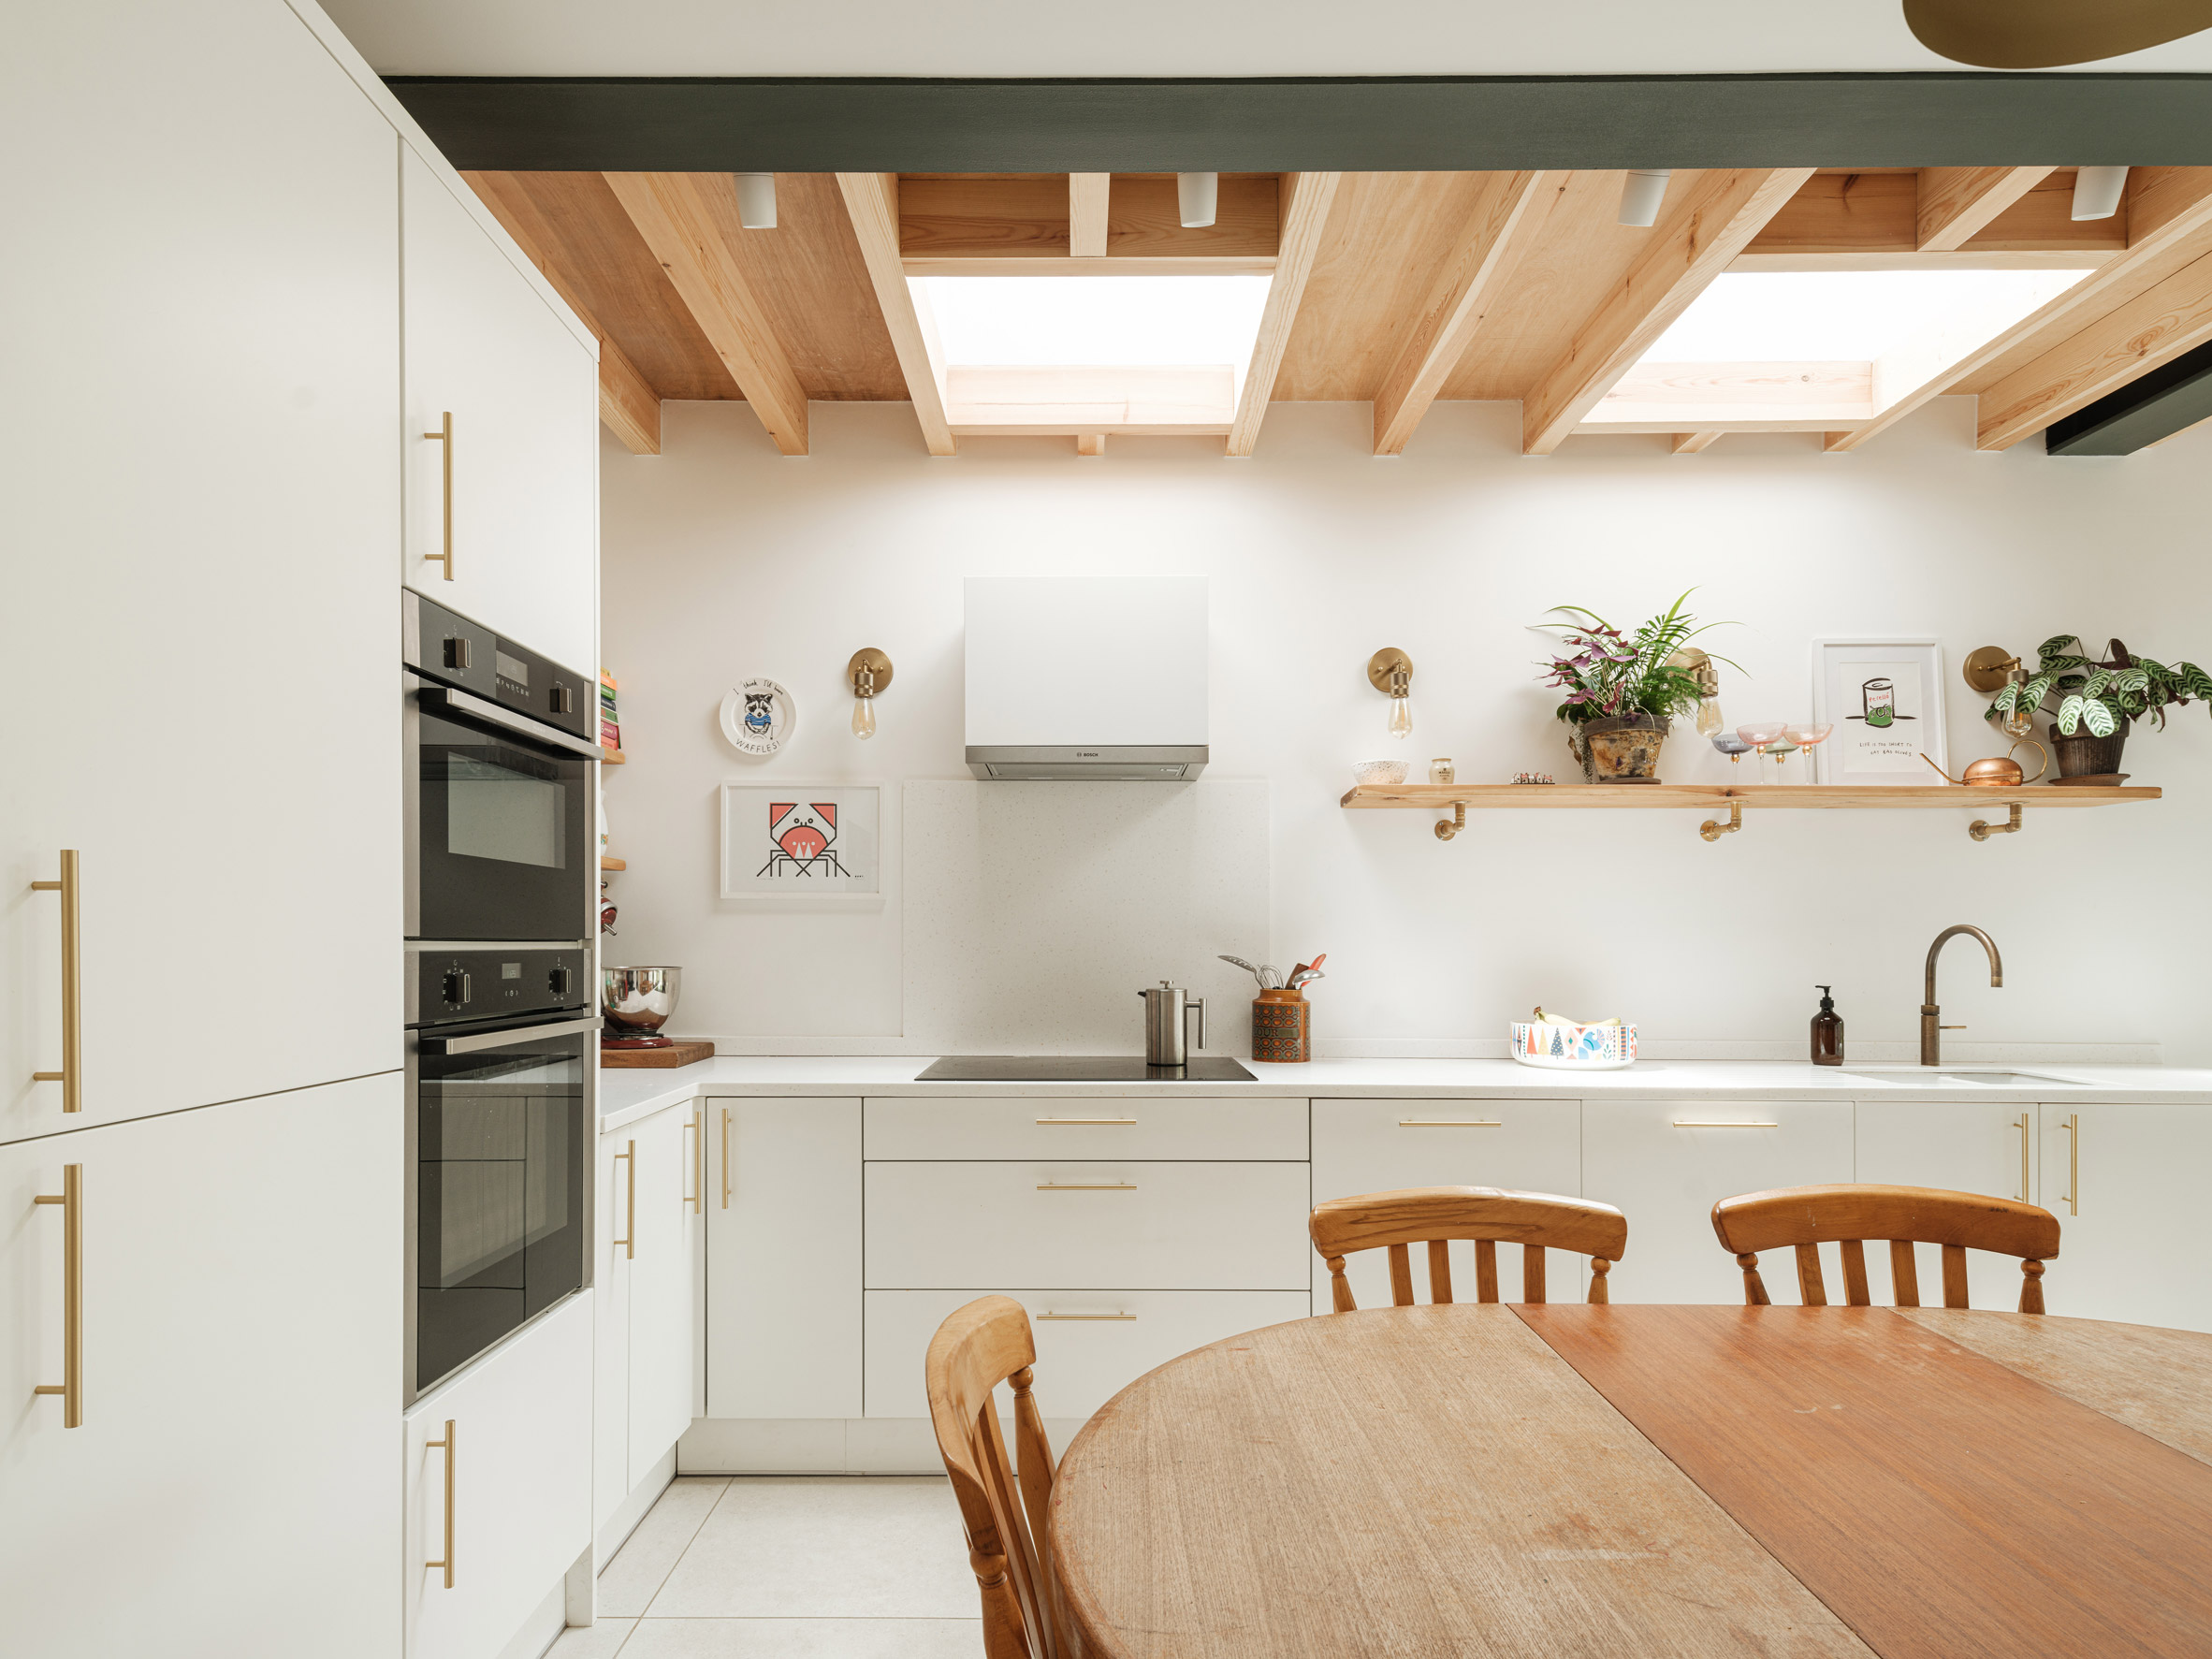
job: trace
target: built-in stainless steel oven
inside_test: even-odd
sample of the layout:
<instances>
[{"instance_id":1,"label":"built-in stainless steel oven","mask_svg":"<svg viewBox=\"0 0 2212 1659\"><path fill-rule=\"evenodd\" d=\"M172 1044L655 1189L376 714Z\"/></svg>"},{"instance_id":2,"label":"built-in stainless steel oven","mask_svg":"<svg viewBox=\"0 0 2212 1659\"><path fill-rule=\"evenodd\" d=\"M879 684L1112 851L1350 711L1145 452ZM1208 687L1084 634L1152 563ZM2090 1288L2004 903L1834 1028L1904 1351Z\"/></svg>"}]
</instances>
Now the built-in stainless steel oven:
<instances>
[{"instance_id":1,"label":"built-in stainless steel oven","mask_svg":"<svg viewBox=\"0 0 2212 1659\"><path fill-rule=\"evenodd\" d=\"M591 939L597 867L594 788L596 682L408 590L402 597L406 938L430 941L579 940Z\"/></svg>"},{"instance_id":2,"label":"built-in stainless steel oven","mask_svg":"<svg viewBox=\"0 0 2212 1659\"><path fill-rule=\"evenodd\" d=\"M598 1019L593 1011L589 948L581 945L549 948L524 943L505 947L411 950L408 1001L409 1194L405 1399L409 1402L518 1328L589 1285Z\"/></svg>"}]
</instances>

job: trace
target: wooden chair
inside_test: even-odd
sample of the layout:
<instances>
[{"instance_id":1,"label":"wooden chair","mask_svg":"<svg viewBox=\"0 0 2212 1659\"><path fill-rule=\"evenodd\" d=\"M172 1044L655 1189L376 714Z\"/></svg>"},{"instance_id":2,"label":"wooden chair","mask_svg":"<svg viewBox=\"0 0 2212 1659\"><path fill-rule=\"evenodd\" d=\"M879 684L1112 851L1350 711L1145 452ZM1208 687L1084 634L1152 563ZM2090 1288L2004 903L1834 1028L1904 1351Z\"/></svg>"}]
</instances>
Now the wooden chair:
<instances>
[{"instance_id":1,"label":"wooden chair","mask_svg":"<svg viewBox=\"0 0 2212 1659\"><path fill-rule=\"evenodd\" d=\"M1448 1242L1462 1239L1475 1241L1477 1301L1498 1302L1496 1244L1503 1242L1522 1245L1522 1301L1545 1302L1545 1249L1555 1248L1591 1256L1593 1274L1587 1301L1602 1304L1608 1301L1607 1273L1624 1250L1627 1228L1623 1214L1609 1206L1567 1197L1476 1186L1451 1186L1404 1189L1327 1201L1314 1208L1309 1220L1310 1237L1331 1270L1334 1312L1355 1311L1357 1305L1344 1271L1346 1254L1387 1246L1394 1305L1414 1305L1408 1244L1426 1242L1431 1301L1440 1304L1453 1302Z\"/></svg>"},{"instance_id":2,"label":"wooden chair","mask_svg":"<svg viewBox=\"0 0 2212 1659\"><path fill-rule=\"evenodd\" d=\"M1941 1189L1866 1184L1839 1184L1770 1190L1724 1199L1711 1211L1714 1232L1742 1270L1747 1305L1768 1305L1769 1299L1757 1269L1757 1251L1794 1245L1803 1304L1826 1305L1818 1245L1829 1242L1840 1243L1848 1305L1870 1305L1863 1240L1887 1240L1896 1306L1919 1307L1914 1242L1941 1244L1944 1306L1968 1307L1967 1251L1970 1247L2021 1258L2023 1280L2017 1311L2041 1315L2045 1311L2041 1282L2045 1261L2059 1255L2060 1228L2053 1214L2033 1205L1995 1197Z\"/></svg>"},{"instance_id":3,"label":"wooden chair","mask_svg":"<svg viewBox=\"0 0 2212 1659\"><path fill-rule=\"evenodd\" d=\"M946 1318L932 1339L924 1360L928 1402L940 1453L960 1508L982 1602L986 1659L1061 1659L1046 1531L1055 1462L1040 1412L1031 1393L1034 1339L1025 1308L1008 1297L990 1296L969 1302ZM993 1394L998 1384L1012 1384L1019 1479L1010 1465Z\"/></svg>"}]
</instances>

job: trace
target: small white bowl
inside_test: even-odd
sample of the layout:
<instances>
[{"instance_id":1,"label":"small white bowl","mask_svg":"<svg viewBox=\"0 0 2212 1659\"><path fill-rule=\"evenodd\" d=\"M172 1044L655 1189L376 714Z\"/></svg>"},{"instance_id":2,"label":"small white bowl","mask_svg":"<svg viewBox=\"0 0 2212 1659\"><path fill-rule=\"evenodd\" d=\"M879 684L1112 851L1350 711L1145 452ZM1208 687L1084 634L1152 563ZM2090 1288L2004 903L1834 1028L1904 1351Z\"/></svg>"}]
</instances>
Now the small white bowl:
<instances>
[{"instance_id":1,"label":"small white bowl","mask_svg":"<svg viewBox=\"0 0 2212 1659\"><path fill-rule=\"evenodd\" d=\"M1361 785L1394 785L1404 782L1408 772L1408 763L1402 760L1368 760L1355 764L1355 780Z\"/></svg>"}]
</instances>

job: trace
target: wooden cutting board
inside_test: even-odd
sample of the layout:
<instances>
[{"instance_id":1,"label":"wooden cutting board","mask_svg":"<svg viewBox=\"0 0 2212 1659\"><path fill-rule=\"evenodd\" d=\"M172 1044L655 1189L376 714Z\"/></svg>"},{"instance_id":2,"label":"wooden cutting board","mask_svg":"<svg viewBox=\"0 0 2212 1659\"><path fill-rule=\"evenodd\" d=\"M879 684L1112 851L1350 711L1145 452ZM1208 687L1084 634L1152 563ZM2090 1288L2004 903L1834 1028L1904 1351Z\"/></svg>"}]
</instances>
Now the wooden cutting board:
<instances>
[{"instance_id":1,"label":"wooden cutting board","mask_svg":"<svg viewBox=\"0 0 2212 1659\"><path fill-rule=\"evenodd\" d=\"M706 1041L679 1041L666 1047L641 1049L601 1049L600 1055L601 1069L627 1069L635 1068L672 1069L713 1057L715 1051L714 1043Z\"/></svg>"}]
</instances>

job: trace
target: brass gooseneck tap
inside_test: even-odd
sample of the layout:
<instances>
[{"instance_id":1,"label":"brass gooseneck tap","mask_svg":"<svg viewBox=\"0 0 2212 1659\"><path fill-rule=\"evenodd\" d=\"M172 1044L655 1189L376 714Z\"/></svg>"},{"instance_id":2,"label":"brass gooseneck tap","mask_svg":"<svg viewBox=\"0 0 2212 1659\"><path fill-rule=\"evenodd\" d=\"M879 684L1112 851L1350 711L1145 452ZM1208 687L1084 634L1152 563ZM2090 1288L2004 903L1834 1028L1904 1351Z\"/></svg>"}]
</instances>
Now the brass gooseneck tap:
<instances>
[{"instance_id":1,"label":"brass gooseneck tap","mask_svg":"<svg viewBox=\"0 0 2212 1659\"><path fill-rule=\"evenodd\" d=\"M1940 1009L1936 1002L1936 978L1938 958L1946 941L1960 934L1971 935L1982 943L1989 959L1991 986L2002 987L2002 961L1994 941L1979 928L1961 924L1943 930L1933 940L1927 958L1923 1003L1920 1010L1920 1064L1932 1067L1940 1065L1941 1030L1965 1028L1961 1026L1943 1026L1940 1025Z\"/></svg>"}]
</instances>

